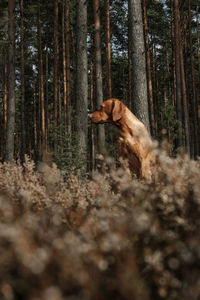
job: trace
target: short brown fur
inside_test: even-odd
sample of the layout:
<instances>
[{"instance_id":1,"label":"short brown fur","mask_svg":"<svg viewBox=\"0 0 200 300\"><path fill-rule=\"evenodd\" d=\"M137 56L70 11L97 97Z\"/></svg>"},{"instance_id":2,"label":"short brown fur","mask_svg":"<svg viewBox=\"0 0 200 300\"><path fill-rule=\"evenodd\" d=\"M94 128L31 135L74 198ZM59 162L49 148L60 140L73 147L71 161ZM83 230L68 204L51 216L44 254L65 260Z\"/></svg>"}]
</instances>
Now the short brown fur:
<instances>
[{"instance_id":1,"label":"short brown fur","mask_svg":"<svg viewBox=\"0 0 200 300\"><path fill-rule=\"evenodd\" d=\"M117 126L119 134L118 143L118 150L119 154L123 159L127 159L129 164L129 170L139 178L146 178L151 179L151 167L155 160L152 154L152 141L147 129L143 123L137 119L135 115L121 102L117 99L109 99L103 102L100 110L96 111L89 115L93 123L110 123Z\"/></svg>"}]
</instances>

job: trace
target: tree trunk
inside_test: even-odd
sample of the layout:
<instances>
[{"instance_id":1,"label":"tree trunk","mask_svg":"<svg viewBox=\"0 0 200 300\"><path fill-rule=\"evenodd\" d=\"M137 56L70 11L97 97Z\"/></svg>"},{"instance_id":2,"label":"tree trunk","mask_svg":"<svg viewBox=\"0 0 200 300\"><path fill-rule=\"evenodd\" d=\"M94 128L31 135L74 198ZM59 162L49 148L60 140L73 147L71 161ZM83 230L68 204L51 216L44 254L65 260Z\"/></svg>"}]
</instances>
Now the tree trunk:
<instances>
[{"instance_id":1,"label":"tree trunk","mask_svg":"<svg viewBox=\"0 0 200 300\"><path fill-rule=\"evenodd\" d=\"M199 9L198 0L197 0L196 11L196 16L197 32L197 49L198 65L199 81L199 87L200 85L200 43L199 28Z\"/></svg>"},{"instance_id":2,"label":"tree trunk","mask_svg":"<svg viewBox=\"0 0 200 300\"><path fill-rule=\"evenodd\" d=\"M46 141L45 140L46 147L46 151L48 151L48 133L50 121L49 104L49 87L48 83L49 73L49 66L48 49L48 38L49 33L48 32L48 27L46 30L46 44L45 61L45 80L46 78L45 85L45 89L46 93L45 98L46 98L45 113L45 127L46 131L45 135Z\"/></svg>"},{"instance_id":3,"label":"tree trunk","mask_svg":"<svg viewBox=\"0 0 200 300\"><path fill-rule=\"evenodd\" d=\"M79 145L79 157L83 164L81 171L82 174L85 174L87 170L87 149L88 127L88 79L87 56L87 2L84 0L77 0L77 20L76 24L77 28L77 49L76 53L77 55L76 62L77 60L76 89L76 110L77 118L76 123Z\"/></svg>"},{"instance_id":4,"label":"tree trunk","mask_svg":"<svg viewBox=\"0 0 200 300\"><path fill-rule=\"evenodd\" d=\"M181 42L180 21L179 2L178 0L174 0L174 17L175 39L175 60L176 82L176 97L177 113L177 117L181 124L183 120L184 122L185 136L185 143L186 143L185 147L188 154L190 155L190 145L189 124L189 118L188 111L187 96L186 91L185 76L183 58L182 47ZM183 145L182 137L180 135L177 140L177 146L179 147ZM183 108L182 110L182 106L183 104Z\"/></svg>"},{"instance_id":5,"label":"tree trunk","mask_svg":"<svg viewBox=\"0 0 200 300\"><path fill-rule=\"evenodd\" d=\"M92 113L94 110L95 112L95 108L94 101L95 103L94 86L94 39L92 33L91 36L91 41L90 58L90 105ZM91 162L91 168L92 172L94 171L95 167L95 128L96 128L94 124L92 122L91 124Z\"/></svg>"},{"instance_id":6,"label":"tree trunk","mask_svg":"<svg viewBox=\"0 0 200 300\"><path fill-rule=\"evenodd\" d=\"M8 26L8 97L7 118L7 122L6 143L6 152L5 157L6 161L10 162L11 163L13 161L14 157L14 142L15 120L15 10L15 0L8 0L8 19L9 17Z\"/></svg>"},{"instance_id":7,"label":"tree trunk","mask_svg":"<svg viewBox=\"0 0 200 300\"><path fill-rule=\"evenodd\" d=\"M59 53L58 34L58 0L54 0L54 118L55 124L58 124L58 97L59 92L58 85L58 71L59 57Z\"/></svg>"},{"instance_id":8,"label":"tree trunk","mask_svg":"<svg viewBox=\"0 0 200 300\"><path fill-rule=\"evenodd\" d=\"M175 102L176 84L176 80L175 63L175 33L174 11L172 0L170 0L170 5L171 23L171 40L172 58L172 79L171 88L172 92L171 99L171 103L175 108Z\"/></svg>"},{"instance_id":9,"label":"tree trunk","mask_svg":"<svg viewBox=\"0 0 200 300\"><path fill-rule=\"evenodd\" d=\"M67 111L67 130L69 138L69 143L71 143L71 110L72 112L71 105L71 85L70 66L70 46L71 48L70 41L70 31L69 12L69 0L66 0L65 3L65 15L66 33L66 91L67 89L66 93Z\"/></svg>"},{"instance_id":10,"label":"tree trunk","mask_svg":"<svg viewBox=\"0 0 200 300\"><path fill-rule=\"evenodd\" d=\"M25 102L24 104L25 98L25 89L24 70L25 66L24 57L24 15L24 1L22 0L20 0L20 40L21 60L21 161L24 162L25 149L26 141L25 119Z\"/></svg>"},{"instance_id":11,"label":"tree trunk","mask_svg":"<svg viewBox=\"0 0 200 300\"><path fill-rule=\"evenodd\" d=\"M3 86L4 94L3 107L4 119L3 117L4 125L4 132L3 141L5 145L5 137L6 139L5 135L7 128L7 108L8 92L8 81L7 83L8 75L8 56L6 51L5 50L4 57L4 87ZM3 148L5 151L5 146L3 146ZM4 150L3 152L4 154Z\"/></svg>"},{"instance_id":12,"label":"tree trunk","mask_svg":"<svg viewBox=\"0 0 200 300\"><path fill-rule=\"evenodd\" d=\"M66 51L65 34L65 0L62 0L62 46L63 70L63 95L64 113L64 124L65 130L66 132L67 124L67 88L66 71Z\"/></svg>"},{"instance_id":13,"label":"tree trunk","mask_svg":"<svg viewBox=\"0 0 200 300\"><path fill-rule=\"evenodd\" d=\"M93 0L94 20L94 31L95 51L95 69L96 89L96 98L97 108L99 109L103 101L103 94L102 77L102 73L101 52L101 48L100 27L100 13L99 0ZM98 151L102 154L105 150L105 130L104 125L97 125L98 127Z\"/></svg>"},{"instance_id":14,"label":"tree trunk","mask_svg":"<svg viewBox=\"0 0 200 300\"><path fill-rule=\"evenodd\" d=\"M198 95L196 85L195 70L194 63L194 59L193 46L192 37L191 18L191 2L192 1L188 0L188 24L189 34L190 54L191 67L192 83L192 90L193 92L192 101L193 120L194 120L193 124L194 132L194 158L198 158L197 157L199 153L199 146L198 127Z\"/></svg>"},{"instance_id":15,"label":"tree trunk","mask_svg":"<svg viewBox=\"0 0 200 300\"><path fill-rule=\"evenodd\" d=\"M182 115L181 90L181 74L180 61L179 57L180 53L179 47L180 47L179 32L179 5L178 0L174 0L174 26L175 50L175 63L176 83L176 106L177 118L181 125L182 126ZM182 138L180 134L177 139L177 147L180 147L182 144Z\"/></svg>"},{"instance_id":16,"label":"tree trunk","mask_svg":"<svg viewBox=\"0 0 200 300\"><path fill-rule=\"evenodd\" d=\"M38 40L38 72L39 94L39 98L41 117L41 139L40 137L41 142L40 149L42 157L44 157L46 151L46 147L45 142L46 141L45 134L46 133L45 128L45 115L44 96L44 88L43 69L42 49L41 33L40 16L40 0L38 0L38 22L37 26Z\"/></svg>"},{"instance_id":17,"label":"tree trunk","mask_svg":"<svg viewBox=\"0 0 200 300\"><path fill-rule=\"evenodd\" d=\"M112 87L111 70L111 51L110 34L110 19L109 4L109 0L105 0L105 4L106 26L106 67L107 75L106 73L107 89L107 98L111 98L112 96Z\"/></svg>"},{"instance_id":18,"label":"tree trunk","mask_svg":"<svg viewBox=\"0 0 200 300\"><path fill-rule=\"evenodd\" d=\"M148 109L147 84L146 71L146 63L144 41L144 37L142 17L142 13L141 0L129 0L129 11L130 17L129 19L131 46L132 74L133 111L138 118L144 123L146 127L150 130L149 118Z\"/></svg>"},{"instance_id":19,"label":"tree trunk","mask_svg":"<svg viewBox=\"0 0 200 300\"><path fill-rule=\"evenodd\" d=\"M146 59L147 77L148 95L149 112L150 120L151 133L154 137L155 135L155 128L154 113L153 94L152 82L151 73L151 66L150 51L148 35L148 28L147 17L146 4L146 0L143 0L143 13L144 31L145 42L146 54Z\"/></svg>"},{"instance_id":20,"label":"tree trunk","mask_svg":"<svg viewBox=\"0 0 200 300\"><path fill-rule=\"evenodd\" d=\"M38 137L37 131L38 133L37 122L37 115L36 94L36 89L35 84L34 82L33 95L33 109L34 107L33 116L33 128L34 134L33 132L34 140L34 153L35 159L37 159L38 145L38 141L37 137Z\"/></svg>"}]
</instances>

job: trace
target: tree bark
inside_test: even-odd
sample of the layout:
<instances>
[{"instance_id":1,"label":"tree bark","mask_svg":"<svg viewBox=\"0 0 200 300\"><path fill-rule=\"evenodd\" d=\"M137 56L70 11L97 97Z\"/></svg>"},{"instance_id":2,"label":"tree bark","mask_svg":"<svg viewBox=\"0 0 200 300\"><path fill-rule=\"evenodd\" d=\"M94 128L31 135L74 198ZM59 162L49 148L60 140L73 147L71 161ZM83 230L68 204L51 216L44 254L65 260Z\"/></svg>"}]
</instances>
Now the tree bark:
<instances>
[{"instance_id":1,"label":"tree bark","mask_svg":"<svg viewBox=\"0 0 200 300\"><path fill-rule=\"evenodd\" d=\"M88 78L87 55L87 1L83 0L77 0L77 20L76 24L77 28L77 44L76 55L77 53L76 61L77 65L76 70L77 70L76 79L76 116L77 114L76 125L77 130L79 145L79 156L83 164L81 171L82 174L85 174L87 170L87 149L88 127Z\"/></svg>"},{"instance_id":2,"label":"tree bark","mask_svg":"<svg viewBox=\"0 0 200 300\"><path fill-rule=\"evenodd\" d=\"M62 46L63 70L63 95L64 113L64 124L65 130L66 132L67 124L67 87L66 70L66 51L65 34L65 0L62 0Z\"/></svg>"},{"instance_id":3,"label":"tree bark","mask_svg":"<svg viewBox=\"0 0 200 300\"><path fill-rule=\"evenodd\" d=\"M142 17L142 13L141 0L129 0L129 10L130 16L129 20L131 45L131 50L132 72L132 82L133 110L135 114L145 125L148 129L150 131L149 117L148 110L147 84L146 71L146 63L144 41L144 37Z\"/></svg>"},{"instance_id":4,"label":"tree bark","mask_svg":"<svg viewBox=\"0 0 200 300\"><path fill-rule=\"evenodd\" d=\"M20 0L20 40L21 68L21 161L24 162L26 140L25 120L25 89L24 70L25 66L24 55L24 6L24 1L22 0Z\"/></svg>"},{"instance_id":5,"label":"tree bark","mask_svg":"<svg viewBox=\"0 0 200 300\"><path fill-rule=\"evenodd\" d=\"M187 100L186 87L185 80L185 76L183 58L182 47L181 42L180 21L179 2L178 0L174 0L174 17L175 39L175 60L176 82L176 102L177 114L177 118L180 122L182 127L183 120L184 122L185 136L185 147L188 154L190 155L190 144L189 123L188 107ZM179 147L183 145L183 140L181 136L179 136L177 140L177 146ZM183 108L182 110L182 106L183 104Z\"/></svg>"},{"instance_id":6,"label":"tree bark","mask_svg":"<svg viewBox=\"0 0 200 300\"><path fill-rule=\"evenodd\" d=\"M180 53L179 46L180 48L179 31L179 2L178 0L174 0L174 26L175 50L175 63L176 83L176 107L177 117L182 127L182 117L183 113L182 112L181 93L181 77L180 62L179 57ZM182 136L180 135L177 139L177 147L180 147L182 144Z\"/></svg>"},{"instance_id":7,"label":"tree bark","mask_svg":"<svg viewBox=\"0 0 200 300\"><path fill-rule=\"evenodd\" d=\"M154 136L155 136L155 130L154 111L153 90L152 86L151 67L150 51L148 35L148 26L147 17L146 4L146 0L143 0L143 13L144 31L145 42L146 54L146 59L147 77L148 95L148 101L150 121L151 134Z\"/></svg>"},{"instance_id":8,"label":"tree bark","mask_svg":"<svg viewBox=\"0 0 200 300\"><path fill-rule=\"evenodd\" d=\"M66 39L66 90L67 114L67 130L69 138L69 143L71 143L71 110L72 112L71 105L71 84L70 65L70 31L69 12L69 0L66 0L65 3L65 13Z\"/></svg>"},{"instance_id":9,"label":"tree bark","mask_svg":"<svg viewBox=\"0 0 200 300\"><path fill-rule=\"evenodd\" d=\"M46 131L45 136L46 142L45 140L46 147L46 151L48 151L48 133L50 121L49 104L49 86L48 82L49 74L49 65L48 48L48 42L49 36L48 27L46 30L46 43L45 60L45 93L46 102L45 109L45 127Z\"/></svg>"},{"instance_id":10,"label":"tree bark","mask_svg":"<svg viewBox=\"0 0 200 300\"><path fill-rule=\"evenodd\" d=\"M58 82L58 69L59 57L59 53L58 34L58 0L54 0L54 120L57 125L58 123L58 99L59 95Z\"/></svg>"},{"instance_id":11,"label":"tree bark","mask_svg":"<svg viewBox=\"0 0 200 300\"><path fill-rule=\"evenodd\" d=\"M15 10L15 0L8 0L8 19L9 17L8 26L8 97L7 118L7 122L6 143L6 152L5 157L6 161L12 163L12 162L14 158L14 142L15 120Z\"/></svg>"},{"instance_id":12,"label":"tree bark","mask_svg":"<svg viewBox=\"0 0 200 300\"><path fill-rule=\"evenodd\" d=\"M199 146L198 127L198 94L196 86L195 70L194 63L194 56L193 49L191 21L191 2L192 1L188 0L188 26L189 34L190 54L191 69L192 81L192 92L193 90L192 102L193 120L194 120L193 124L194 132L194 158L198 158L197 157L199 153Z\"/></svg>"},{"instance_id":13,"label":"tree bark","mask_svg":"<svg viewBox=\"0 0 200 300\"><path fill-rule=\"evenodd\" d=\"M46 151L46 147L45 142L46 141L45 134L46 133L45 128L45 114L44 95L44 87L43 68L42 49L41 31L40 18L40 0L38 0L38 22L37 26L38 42L38 77L39 87L39 98L40 108L41 116L40 114L41 124L41 130L40 137L41 143L40 147L41 155L44 156Z\"/></svg>"},{"instance_id":14,"label":"tree bark","mask_svg":"<svg viewBox=\"0 0 200 300\"><path fill-rule=\"evenodd\" d=\"M107 98L111 98L112 96L112 87L111 70L111 51L110 34L110 14L109 9L110 7L109 0L105 0L105 11L106 19L105 17L106 29L106 72L107 90Z\"/></svg>"},{"instance_id":15,"label":"tree bark","mask_svg":"<svg viewBox=\"0 0 200 300\"><path fill-rule=\"evenodd\" d=\"M96 89L96 96L97 108L99 109L103 101L103 95L102 76L102 72L101 51L101 47L100 26L100 13L99 0L93 0L94 20L94 31L95 51L95 69ZM102 154L105 150L105 130L104 125L97 125L98 127L98 151Z\"/></svg>"},{"instance_id":16,"label":"tree bark","mask_svg":"<svg viewBox=\"0 0 200 300\"><path fill-rule=\"evenodd\" d=\"M4 80L3 84L4 96L3 104L4 120L3 118L4 122L4 144L5 142L5 136L7 125L7 108L8 92L8 81L7 83L8 75L8 56L6 51L5 50L4 57Z\"/></svg>"},{"instance_id":17,"label":"tree bark","mask_svg":"<svg viewBox=\"0 0 200 300\"><path fill-rule=\"evenodd\" d=\"M91 36L91 41L90 58L90 105L92 113L94 110L95 112L95 108L94 101L95 103L94 86L94 38L92 33ZM91 168L92 172L94 171L95 167L95 126L92 122L91 125Z\"/></svg>"}]
</instances>

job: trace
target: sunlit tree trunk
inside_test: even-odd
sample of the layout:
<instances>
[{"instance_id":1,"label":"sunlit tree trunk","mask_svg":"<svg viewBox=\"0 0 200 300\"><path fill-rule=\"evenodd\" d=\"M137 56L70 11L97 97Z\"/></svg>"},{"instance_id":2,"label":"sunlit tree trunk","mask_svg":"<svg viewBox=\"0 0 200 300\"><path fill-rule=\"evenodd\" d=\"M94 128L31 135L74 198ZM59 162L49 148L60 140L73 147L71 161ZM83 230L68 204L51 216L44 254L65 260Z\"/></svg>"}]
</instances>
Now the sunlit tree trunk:
<instances>
[{"instance_id":1,"label":"sunlit tree trunk","mask_svg":"<svg viewBox=\"0 0 200 300\"><path fill-rule=\"evenodd\" d=\"M95 103L94 82L94 38L92 33L91 35L91 39L90 58L90 107L92 112L95 111ZM91 168L93 172L95 168L95 128L96 128L94 124L92 122L91 124L91 149L90 147L91 153Z\"/></svg>"},{"instance_id":2,"label":"sunlit tree trunk","mask_svg":"<svg viewBox=\"0 0 200 300\"><path fill-rule=\"evenodd\" d=\"M88 78L87 55L87 2L84 0L77 0L77 20L76 24L77 28L77 47L76 51L77 57L76 59L77 63L76 86L76 125L78 137L79 145L79 159L83 162L81 170L84 175L87 169L87 150L88 128Z\"/></svg>"},{"instance_id":3,"label":"sunlit tree trunk","mask_svg":"<svg viewBox=\"0 0 200 300\"><path fill-rule=\"evenodd\" d=\"M144 35L142 17L142 11L141 0L129 0L129 12L130 16L129 21L130 30L131 48L132 73L132 84L133 110L136 116L145 124L149 131L150 131L149 117L148 108L147 85L146 66L145 50L144 41Z\"/></svg>"},{"instance_id":4,"label":"sunlit tree trunk","mask_svg":"<svg viewBox=\"0 0 200 300\"><path fill-rule=\"evenodd\" d=\"M102 72L101 51L101 47L100 26L100 13L99 0L93 0L94 20L94 32L95 52L95 70L96 90L96 98L97 108L99 109L103 101L103 95L102 76ZM98 149L100 153L103 153L105 149L105 130L104 125L97 125L98 127Z\"/></svg>"},{"instance_id":5,"label":"sunlit tree trunk","mask_svg":"<svg viewBox=\"0 0 200 300\"><path fill-rule=\"evenodd\" d=\"M143 13L144 31L145 42L146 54L146 59L147 77L148 96L149 110L150 121L151 133L154 137L155 135L155 128L154 113L153 90L152 86L151 69L150 49L149 45L148 32L147 14L146 7L146 0L143 0Z\"/></svg>"},{"instance_id":6,"label":"sunlit tree trunk","mask_svg":"<svg viewBox=\"0 0 200 300\"><path fill-rule=\"evenodd\" d=\"M7 121L6 142L6 150L5 157L6 161L10 162L11 163L13 161L14 157L14 142L15 120L15 10L15 0L8 0L8 96L7 117Z\"/></svg>"}]
</instances>

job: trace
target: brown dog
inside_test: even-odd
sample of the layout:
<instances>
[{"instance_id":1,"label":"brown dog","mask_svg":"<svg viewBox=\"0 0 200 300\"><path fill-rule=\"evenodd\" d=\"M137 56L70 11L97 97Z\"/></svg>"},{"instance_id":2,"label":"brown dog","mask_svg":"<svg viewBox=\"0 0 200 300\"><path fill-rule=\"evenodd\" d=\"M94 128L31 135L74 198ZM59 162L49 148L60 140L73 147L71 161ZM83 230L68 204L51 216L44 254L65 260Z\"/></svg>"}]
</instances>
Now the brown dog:
<instances>
[{"instance_id":1,"label":"brown dog","mask_svg":"<svg viewBox=\"0 0 200 300\"><path fill-rule=\"evenodd\" d=\"M130 171L134 174L139 178L146 178L151 179L151 165L154 161L154 158L151 152L152 148L152 141L147 129L143 123L137 119L135 115L121 102L117 99L112 98L103 102L100 110L94 112L89 115L93 123L110 123L117 126L119 134L118 143L118 147L119 155L124 159L128 159L129 167Z\"/></svg>"}]
</instances>

